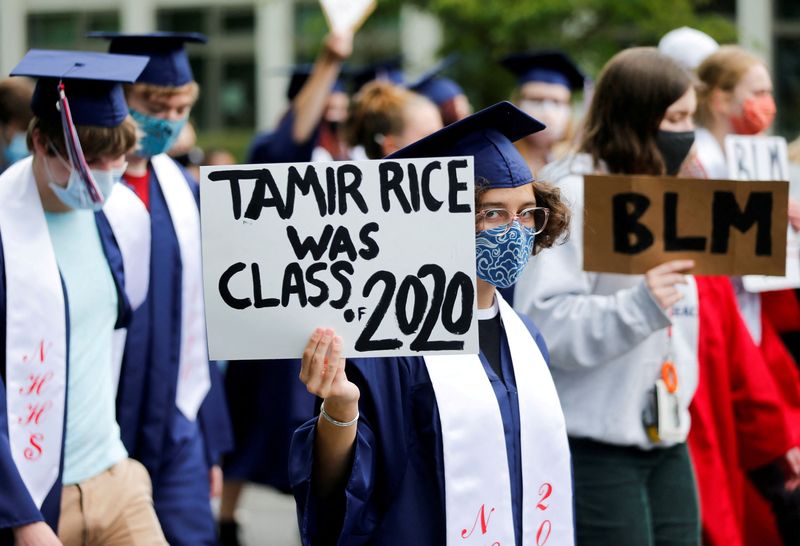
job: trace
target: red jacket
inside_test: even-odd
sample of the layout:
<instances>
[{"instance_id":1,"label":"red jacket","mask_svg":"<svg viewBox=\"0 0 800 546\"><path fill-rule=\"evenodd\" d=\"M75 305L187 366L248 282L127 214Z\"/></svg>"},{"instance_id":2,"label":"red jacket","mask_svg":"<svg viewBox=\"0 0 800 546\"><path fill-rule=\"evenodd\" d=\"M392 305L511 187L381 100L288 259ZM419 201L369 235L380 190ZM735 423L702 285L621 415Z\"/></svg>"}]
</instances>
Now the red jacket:
<instances>
[{"instance_id":1,"label":"red jacket","mask_svg":"<svg viewBox=\"0 0 800 546\"><path fill-rule=\"evenodd\" d=\"M688 441L695 468L699 491L704 545L741 546L745 545L745 508L746 472L781 458L795 443L789 415L768 366L741 319L732 286L727 277L696 277L700 305L699 374L698 388L690 408L692 423Z\"/></svg>"}]
</instances>

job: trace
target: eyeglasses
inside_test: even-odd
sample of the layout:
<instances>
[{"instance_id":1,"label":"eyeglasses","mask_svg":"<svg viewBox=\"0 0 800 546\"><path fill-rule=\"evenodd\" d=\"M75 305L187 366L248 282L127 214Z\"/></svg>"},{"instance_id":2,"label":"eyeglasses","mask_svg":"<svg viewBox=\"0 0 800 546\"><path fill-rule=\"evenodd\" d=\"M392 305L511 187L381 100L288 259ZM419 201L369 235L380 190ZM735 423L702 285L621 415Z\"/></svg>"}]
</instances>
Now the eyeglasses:
<instances>
[{"instance_id":1,"label":"eyeglasses","mask_svg":"<svg viewBox=\"0 0 800 546\"><path fill-rule=\"evenodd\" d=\"M522 210L515 214L506 209L500 208L495 208L483 209L476 214L476 226L480 231L492 229L500 227L505 227L504 234L508 231L515 220L518 220L521 225L533 230L534 234L538 234L543 231L547 223L549 215L549 209L545 207L530 207Z\"/></svg>"}]
</instances>

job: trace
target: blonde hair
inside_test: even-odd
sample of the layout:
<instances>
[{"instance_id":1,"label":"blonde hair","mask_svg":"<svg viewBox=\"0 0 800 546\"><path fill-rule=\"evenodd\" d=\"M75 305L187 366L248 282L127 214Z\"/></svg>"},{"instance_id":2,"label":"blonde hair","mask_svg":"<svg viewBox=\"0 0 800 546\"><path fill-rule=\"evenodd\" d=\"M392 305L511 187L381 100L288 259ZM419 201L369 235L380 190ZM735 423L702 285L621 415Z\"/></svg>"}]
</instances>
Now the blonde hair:
<instances>
[{"instance_id":1,"label":"blonde hair","mask_svg":"<svg viewBox=\"0 0 800 546\"><path fill-rule=\"evenodd\" d=\"M408 109L427 99L406 89L385 81L374 81L365 85L355 96L350 105L348 118L344 126L346 138L350 146L359 145L363 147L367 156L371 159L378 159L383 157L383 150L381 138L386 135L399 135L404 131L406 123L406 113Z\"/></svg>"},{"instance_id":2,"label":"blonde hair","mask_svg":"<svg viewBox=\"0 0 800 546\"><path fill-rule=\"evenodd\" d=\"M764 63L757 56L738 46L728 45L721 47L714 53L705 59L697 69L697 75L699 82L697 89L697 95L698 103L695 118L700 125L708 126L714 121L710 106L712 94L716 90L731 92L751 67Z\"/></svg>"}]
</instances>

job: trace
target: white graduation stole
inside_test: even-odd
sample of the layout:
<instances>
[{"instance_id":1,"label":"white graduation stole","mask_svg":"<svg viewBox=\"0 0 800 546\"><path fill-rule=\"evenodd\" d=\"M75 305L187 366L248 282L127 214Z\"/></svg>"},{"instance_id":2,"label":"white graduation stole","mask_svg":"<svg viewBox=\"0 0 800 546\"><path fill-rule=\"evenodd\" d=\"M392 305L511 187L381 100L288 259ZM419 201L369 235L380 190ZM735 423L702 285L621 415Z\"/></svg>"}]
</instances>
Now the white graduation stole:
<instances>
[{"instance_id":1,"label":"white graduation stole","mask_svg":"<svg viewBox=\"0 0 800 546\"><path fill-rule=\"evenodd\" d=\"M442 427L444 460L447 545L512 546L515 542L508 462L503 425L497 399L478 355L437 355L424 357L434 389ZM570 546L574 544L574 534L571 465L564 418L553 382L545 362L527 327L500 295L496 293L501 318L510 348L519 398L521 458L523 481L522 495L523 545Z\"/></svg>"},{"instance_id":2,"label":"white graduation stole","mask_svg":"<svg viewBox=\"0 0 800 546\"><path fill-rule=\"evenodd\" d=\"M151 158L152 165L166 202L179 244L182 265L181 292L181 332L179 366L176 400L177 408L190 420L195 420L199 409L210 388L208 356L204 314L199 211L196 202L183 174L173 160L164 153Z\"/></svg>"},{"instance_id":3,"label":"white graduation stole","mask_svg":"<svg viewBox=\"0 0 800 546\"><path fill-rule=\"evenodd\" d=\"M149 286L150 266L150 248L151 238L149 213L144 205L132 190L123 184L117 183L102 209L113 231L122 256L125 279L125 290L132 310L138 308L146 298ZM114 330L112 346L113 359L112 380L115 391L118 387L127 329Z\"/></svg>"},{"instance_id":4,"label":"white graduation stole","mask_svg":"<svg viewBox=\"0 0 800 546\"><path fill-rule=\"evenodd\" d=\"M6 389L9 438L13 460L34 502L40 507L59 477L67 388L67 314L62 283L46 220L32 171L32 158L27 158L11 166L0 178L0 233L3 242L6 284ZM126 292L133 306L140 302L146 290L149 256L149 236L147 212L135 196L117 184L106 205L119 210L121 221L111 225L123 256L126 279L131 281L131 290ZM144 243L137 233L146 235ZM140 286L144 277L145 287Z\"/></svg>"}]
</instances>

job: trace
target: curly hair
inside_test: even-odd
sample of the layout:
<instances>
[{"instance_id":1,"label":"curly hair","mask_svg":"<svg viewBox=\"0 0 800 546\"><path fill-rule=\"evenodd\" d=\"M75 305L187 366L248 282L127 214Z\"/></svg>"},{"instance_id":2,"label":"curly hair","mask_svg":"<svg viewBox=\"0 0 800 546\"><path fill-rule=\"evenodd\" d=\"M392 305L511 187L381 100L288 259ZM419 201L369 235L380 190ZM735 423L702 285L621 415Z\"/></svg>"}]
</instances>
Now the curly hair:
<instances>
[{"instance_id":1,"label":"curly hair","mask_svg":"<svg viewBox=\"0 0 800 546\"><path fill-rule=\"evenodd\" d=\"M549 248L566 241L569 236L569 226L572 213L568 206L561 198L561 192L559 188L547 182L541 181L533 181L532 186L537 206L549 209L549 217L544 230L535 236L533 255L537 254L542 250ZM490 182L483 178L476 180L475 191L475 201L476 209L480 204L485 193L491 190Z\"/></svg>"}]
</instances>

